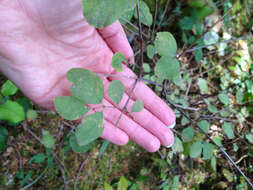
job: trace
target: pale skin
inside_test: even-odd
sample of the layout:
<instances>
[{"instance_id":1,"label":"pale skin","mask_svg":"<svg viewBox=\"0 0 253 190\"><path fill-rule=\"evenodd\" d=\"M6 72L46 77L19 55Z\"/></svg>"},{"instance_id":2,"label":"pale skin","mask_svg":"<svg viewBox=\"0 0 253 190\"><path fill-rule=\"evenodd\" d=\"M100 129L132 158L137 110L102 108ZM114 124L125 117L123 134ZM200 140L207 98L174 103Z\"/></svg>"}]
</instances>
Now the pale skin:
<instances>
[{"instance_id":1,"label":"pale skin","mask_svg":"<svg viewBox=\"0 0 253 190\"><path fill-rule=\"evenodd\" d=\"M133 52L129 44L121 25L117 22L103 29L96 29L88 24L84 19L82 13L82 6L80 0L12 0L2 0L0 3L0 71L8 78L16 84L23 93L35 103L47 109L54 109L53 102L54 97L71 95L69 88L71 85L66 78L66 72L72 68L85 68L97 73L114 74L132 76L136 75L124 65L123 72L117 73L110 65L113 53L118 52L122 52L127 60L133 63ZM114 106L116 109L108 108L104 108L104 130L101 137L117 145L125 145L130 139L148 151L153 152L157 151L161 145L168 146L174 142L173 132L167 127L175 122L175 116L172 110L151 89L141 82L138 83L128 106L130 112L132 103L137 99L142 100L145 109L138 113L124 114L116 129L115 124L126 101L135 81L134 79L106 77L102 77L105 87L105 93L110 80L116 79L120 79L125 86L125 94L117 109L106 93L102 103L107 106Z\"/></svg>"}]
</instances>

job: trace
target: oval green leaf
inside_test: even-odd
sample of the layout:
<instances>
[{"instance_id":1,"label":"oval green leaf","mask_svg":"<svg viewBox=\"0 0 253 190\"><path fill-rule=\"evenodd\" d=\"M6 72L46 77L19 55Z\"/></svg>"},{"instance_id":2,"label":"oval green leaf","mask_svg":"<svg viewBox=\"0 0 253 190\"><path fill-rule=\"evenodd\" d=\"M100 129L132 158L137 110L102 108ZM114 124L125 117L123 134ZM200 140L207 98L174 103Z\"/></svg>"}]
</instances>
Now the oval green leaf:
<instances>
[{"instance_id":1,"label":"oval green leaf","mask_svg":"<svg viewBox=\"0 0 253 190\"><path fill-rule=\"evenodd\" d=\"M93 144L94 143L90 143L88 144L83 146L79 146L77 142L76 136L75 135L71 135L70 139L69 140L70 145L73 151L77 153L85 153L89 150L90 150Z\"/></svg>"},{"instance_id":2,"label":"oval green leaf","mask_svg":"<svg viewBox=\"0 0 253 190\"><path fill-rule=\"evenodd\" d=\"M118 184L118 188L116 189L121 190L127 190L128 184L127 179L123 176L122 175Z\"/></svg>"},{"instance_id":3,"label":"oval green leaf","mask_svg":"<svg viewBox=\"0 0 253 190\"><path fill-rule=\"evenodd\" d=\"M196 142L193 144L192 145L190 149L190 156L191 158L195 158L200 157L200 156L202 152L203 144L200 142Z\"/></svg>"},{"instance_id":4,"label":"oval green leaf","mask_svg":"<svg viewBox=\"0 0 253 190\"><path fill-rule=\"evenodd\" d=\"M147 48L147 55L149 59L152 59L154 57L155 53L155 47L152 45L148 45Z\"/></svg>"},{"instance_id":5,"label":"oval green leaf","mask_svg":"<svg viewBox=\"0 0 253 190\"><path fill-rule=\"evenodd\" d=\"M210 143L204 142L203 145L203 160L207 160L212 158L214 149L215 149L215 146L214 145Z\"/></svg>"},{"instance_id":6,"label":"oval green leaf","mask_svg":"<svg viewBox=\"0 0 253 190\"><path fill-rule=\"evenodd\" d=\"M70 88L73 96L85 102L85 104L98 104L102 103L102 100L104 96L104 86L102 80L94 73L86 69L78 68L73 68L67 73L67 77L69 81L73 83L71 87Z\"/></svg>"},{"instance_id":7,"label":"oval green leaf","mask_svg":"<svg viewBox=\"0 0 253 190\"><path fill-rule=\"evenodd\" d=\"M8 100L4 103L5 104L0 105L0 120L6 120L13 123L18 123L24 120L25 118L25 114L24 110L22 106L16 102L15 102Z\"/></svg>"},{"instance_id":8,"label":"oval green leaf","mask_svg":"<svg viewBox=\"0 0 253 190\"><path fill-rule=\"evenodd\" d=\"M121 72L122 70L122 62L128 62L125 60L125 56L120 52L118 52L113 55L111 65L116 71Z\"/></svg>"},{"instance_id":9,"label":"oval green leaf","mask_svg":"<svg viewBox=\"0 0 253 190\"><path fill-rule=\"evenodd\" d=\"M15 94L18 90L18 88L9 80L8 80L2 85L1 92L3 96L10 96Z\"/></svg>"},{"instance_id":10,"label":"oval green leaf","mask_svg":"<svg viewBox=\"0 0 253 190\"><path fill-rule=\"evenodd\" d=\"M177 59L165 56L163 56L163 57L159 59L155 67L155 74L158 78L163 79L172 79L178 76L180 71L180 65Z\"/></svg>"},{"instance_id":11,"label":"oval green leaf","mask_svg":"<svg viewBox=\"0 0 253 190\"><path fill-rule=\"evenodd\" d=\"M196 124L206 133L208 133L210 125L208 121L204 120L201 121Z\"/></svg>"},{"instance_id":12,"label":"oval green leaf","mask_svg":"<svg viewBox=\"0 0 253 190\"><path fill-rule=\"evenodd\" d=\"M119 80L115 80L111 82L108 87L108 95L114 103L119 104L124 94L124 87L123 83Z\"/></svg>"},{"instance_id":13,"label":"oval green leaf","mask_svg":"<svg viewBox=\"0 0 253 190\"><path fill-rule=\"evenodd\" d=\"M144 107L142 101L141 100L137 100L133 105L131 111L134 112L141 112Z\"/></svg>"},{"instance_id":14,"label":"oval green leaf","mask_svg":"<svg viewBox=\"0 0 253 190\"><path fill-rule=\"evenodd\" d=\"M208 85L206 80L201 78L199 78L198 81L198 85L200 89L201 94L207 94L208 92Z\"/></svg>"},{"instance_id":15,"label":"oval green leaf","mask_svg":"<svg viewBox=\"0 0 253 190\"><path fill-rule=\"evenodd\" d=\"M53 148L55 144L55 140L53 136L47 131L46 130L42 130L42 142L45 147L49 149L52 149Z\"/></svg>"},{"instance_id":16,"label":"oval green leaf","mask_svg":"<svg viewBox=\"0 0 253 190\"><path fill-rule=\"evenodd\" d=\"M81 125L78 126L75 133L76 139L79 146L83 146L88 144L100 137L103 131L103 113L101 112L96 112L96 113L86 116L82 121Z\"/></svg>"},{"instance_id":17,"label":"oval green leaf","mask_svg":"<svg viewBox=\"0 0 253 190\"><path fill-rule=\"evenodd\" d=\"M183 128L182 134L182 138L184 142L188 142L192 140L194 136L194 129L192 127L188 127L184 129Z\"/></svg>"},{"instance_id":18,"label":"oval green leaf","mask_svg":"<svg viewBox=\"0 0 253 190\"><path fill-rule=\"evenodd\" d=\"M136 5L137 0L122 0L118 1L112 0L82 0L83 4L83 13L86 20L89 24L97 28L103 28L113 23L121 17L126 12L133 9Z\"/></svg>"},{"instance_id":19,"label":"oval green leaf","mask_svg":"<svg viewBox=\"0 0 253 190\"><path fill-rule=\"evenodd\" d=\"M223 93L222 93L218 95L219 100L225 105L229 105L230 101L230 99L228 95Z\"/></svg>"},{"instance_id":20,"label":"oval green leaf","mask_svg":"<svg viewBox=\"0 0 253 190\"><path fill-rule=\"evenodd\" d=\"M168 56L172 57L176 54L177 48L177 44L175 39L171 33L167 32L158 32L154 44L155 44L155 48L159 55L164 56Z\"/></svg>"},{"instance_id":21,"label":"oval green leaf","mask_svg":"<svg viewBox=\"0 0 253 190\"><path fill-rule=\"evenodd\" d=\"M56 110L64 119L71 120L75 120L79 118L89 111L89 108L85 106L84 102L72 96L61 96L63 97L58 97L54 99L54 105Z\"/></svg>"},{"instance_id":22,"label":"oval green leaf","mask_svg":"<svg viewBox=\"0 0 253 190\"><path fill-rule=\"evenodd\" d=\"M172 147L173 152L183 152L184 150L184 148L182 142L179 138L175 136L174 141L174 143Z\"/></svg>"},{"instance_id":23,"label":"oval green leaf","mask_svg":"<svg viewBox=\"0 0 253 190\"><path fill-rule=\"evenodd\" d=\"M148 6L144 1L140 1L139 5L140 15L140 19L141 23L147 26L151 26L153 22L153 17ZM137 20L138 18L137 9L135 9L135 11L134 15Z\"/></svg>"},{"instance_id":24,"label":"oval green leaf","mask_svg":"<svg viewBox=\"0 0 253 190\"><path fill-rule=\"evenodd\" d=\"M229 139L233 139L234 137L234 127L232 123L228 122L224 122L223 126L222 124L222 129L223 133L225 133Z\"/></svg>"}]
</instances>

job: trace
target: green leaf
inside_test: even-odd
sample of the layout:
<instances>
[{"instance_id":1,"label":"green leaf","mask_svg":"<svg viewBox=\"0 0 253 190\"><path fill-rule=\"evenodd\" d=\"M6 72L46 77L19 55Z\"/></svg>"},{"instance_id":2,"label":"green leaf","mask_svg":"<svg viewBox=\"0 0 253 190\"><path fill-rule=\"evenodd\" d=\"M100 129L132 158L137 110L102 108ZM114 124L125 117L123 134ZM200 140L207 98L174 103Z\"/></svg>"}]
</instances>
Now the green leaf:
<instances>
[{"instance_id":1,"label":"green leaf","mask_svg":"<svg viewBox=\"0 0 253 190\"><path fill-rule=\"evenodd\" d=\"M224 122L223 126L222 124L222 129L223 133L225 133L229 139L233 139L234 137L234 131L233 133L234 128L233 124L229 122Z\"/></svg>"},{"instance_id":2,"label":"green leaf","mask_svg":"<svg viewBox=\"0 0 253 190\"><path fill-rule=\"evenodd\" d=\"M179 182L179 175L175 176L174 175L173 181L172 190L178 190Z\"/></svg>"},{"instance_id":3,"label":"green leaf","mask_svg":"<svg viewBox=\"0 0 253 190\"><path fill-rule=\"evenodd\" d=\"M233 145L233 149L236 153L237 152L239 148L235 142ZM252 140L252 142L253 142L253 141Z\"/></svg>"},{"instance_id":4,"label":"green leaf","mask_svg":"<svg viewBox=\"0 0 253 190\"><path fill-rule=\"evenodd\" d=\"M70 145L73 151L77 153L85 153L89 150L90 150L93 144L94 143L90 143L86 145L80 146L78 145L77 140L75 135L71 135L70 139L69 140Z\"/></svg>"},{"instance_id":5,"label":"green leaf","mask_svg":"<svg viewBox=\"0 0 253 190\"><path fill-rule=\"evenodd\" d=\"M145 63L143 65L143 69L145 73L149 73L151 70L149 64Z\"/></svg>"},{"instance_id":6,"label":"green leaf","mask_svg":"<svg viewBox=\"0 0 253 190\"><path fill-rule=\"evenodd\" d=\"M28 182L31 178L33 174L33 170L29 170L27 174L25 175L23 179L19 181L20 185L23 186L27 183L28 183Z\"/></svg>"},{"instance_id":7,"label":"green leaf","mask_svg":"<svg viewBox=\"0 0 253 190\"><path fill-rule=\"evenodd\" d=\"M122 62L128 62L125 60L125 56L120 52L118 52L113 55L111 65L116 71L121 72L123 70L122 67Z\"/></svg>"},{"instance_id":8,"label":"green leaf","mask_svg":"<svg viewBox=\"0 0 253 190\"><path fill-rule=\"evenodd\" d=\"M236 99L237 103L242 103L243 101L244 95L242 90L240 88L236 93Z\"/></svg>"},{"instance_id":9,"label":"green leaf","mask_svg":"<svg viewBox=\"0 0 253 190\"><path fill-rule=\"evenodd\" d=\"M227 94L221 93L223 94L219 94L218 97L221 102L225 105L229 105L230 101L230 99Z\"/></svg>"},{"instance_id":10,"label":"green leaf","mask_svg":"<svg viewBox=\"0 0 253 190\"><path fill-rule=\"evenodd\" d=\"M69 81L73 83L71 87L70 88L73 96L82 100L87 104L98 104L102 103L102 100L104 96L104 86L102 80L94 73L86 69L77 68L73 68L67 73L67 77Z\"/></svg>"},{"instance_id":11,"label":"green leaf","mask_svg":"<svg viewBox=\"0 0 253 190\"><path fill-rule=\"evenodd\" d=\"M121 190L127 190L128 184L127 179L123 176L122 175L118 184L118 188L116 189Z\"/></svg>"},{"instance_id":12,"label":"green leaf","mask_svg":"<svg viewBox=\"0 0 253 190\"><path fill-rule=\"evenodd\" d=\"M99 157L101 157L110 143L108 140L105 140L101 146L99 150Z\"/></svg>"},{"instance_id":13,"label":"green leaf","mask_svg":"<svg viewBox=\"0 0 253 190\"><path fill-rule=\"evenodd\" d=\"M182 30L191 30L193 27L195 23L195 19L192 17L186 17L188 16L185 17L178 21L180 22L178 24L179 26Z\"/></svg>"},{"instance_id":14,"label":"green leaf","mask_svg":"<svg viewBox=\"0 0 253 190\"><path fill-rule=\"evenodd\" d=\"M189 6L193 7L198 8L204 7L206 4L206 0L192 0L188 1Z\"/></svg>"},{"instance_id":15,"label":"green leaf","mask_svg":"<svg viewBox=\"0 0 253 190\"><path fill-rule=\"evenodd\" d=\"M189 124L190 122L187 118L183 116L181 121L181 125L184 125L182 126Z\"/></svg>"},{"instance_id":16,"label":"green leaf","mask_svg":"<svg viewBox=\"0 0 253 190\"><path fill-rule=\"evenodd\" d=\"M216 107L210 104L208 104L208 111L210 111L212 113L216 113L218 110Z\"/></svg>"},{"instance_id":17,"label":"green leaf","mask_svg":"<svg viewBox=\"0 0 253 190\"><path fill-rule=\"evenodd\" d=\"M139 4L140 15L140 19L141 23L147 26L151 26L153 22L153 18L151 12L150 14L150 10L148 6L145 2L141 0ZM138 18L137 9L135 9L135 11L134 15L137 20Z\"/></svg>"},{"instance_id":18,"label":"green leaf","mask_svg":"<svg viewBox=\"0 0 253 190\"><path fill-rule=\"evenodd\" d=\"M101 136L103 131L103 112L96 112L96 113L86 116L82 121L81 125L78 126L75 133L76 138L79 146L83 146L88 144L92 142Z\"/></svg>"},{"instance_id":19,"label":"green leaf","mask_svg":"<svg viewBox=\"0 0 253 190\"><path fill-rule=\"evenodd\" d=\"M214 8L209 6L205 6L203 7L198 9L197 13L196 11L199 20L201 20L205 18L207 16L213 13L211 12L214 12Z\"/></svg>"},{"instance_id":20,"label":"green leaf","mask_svg":"<svg viewBox=\"0 0 253 190\"><path fill-rule=\"evenodd\" d=\"M216 171L216 160L215 156L212 156L211 161L211 166L214 171Z\"/></svg>"},{"instance_id":21,"label":"green leaf","mask_svg":"<svg viewBox=\"0 0 253 190\"><path fill-rule=\"evenodd\" d=\"M196 124L206 133L208 133L210 125L208 121L204 120L201 121Z\"/></svg>"},{"instance_id":22,"label":"green leaf","mask_svg":"<svg viewBox=\"0 0 253 190\"><path fill-rule=\"evenodd\" d=\"M121 23L121 24L125 25L129 22L131 22L132 16L133 18L134 10L134 9L127 11L123 14L119 20Z\"/></svg>"},{"instance_id":23,"label":"green leaf","mask_svg":"<svg viewBox=\"0 0 253 190\"><path fill-rule=\"evenodd\" d=\"M193 144L192 145L190 149L190 156L191 158L195 158L200 157L200 156L202 152L203 145L202 142L196 142Z\"/></svg>"},{"instance_id":24,"label":"green leaf","mask_svg":"<svg viewBox=\"0 0 253 190\"><path fill-rule=\"evenodd\" d=\"M212 158L214 149L215 149L215 146L212 144L205 142L203 144L203 160L207 160Z\"/></svg>"},{"instance_id":25,"label":"green leaf","mask_svg":"<svg viewBox=\"0 0 253 190\"><path fill-rule=\"evenodd\" d=\"M177 59L169 57L163 56L158 61L155 67L155 74L158 78L163 79L172 79L178 76L180 71L180 65Z\"/></svg>"},{"instance_id":26,"label":"green leaf","mask_svg":"<svg viewBox=\"0 0 253 190\"><path fill-rule=\"evenodd\" d=\"M104 183L104 190L113 190L112 186L109 184L105 182Z\"/></svg>"},{"instance_id":27,"label":"green leaf","mask_svg":"<svg viewBox=\"0 0 253 190\"><path fill-rule=\"evenodd\" d=\"M208 88L207 81L205 79L199 78L198 81L198 85L200 89L202 95L203 94L207 94L208 92Z\"/></svg>"},{"instance_id":28,"label":"green leaf","mask_svg":"<svg viewBox=\"0 0 253 190\"><path fill-rule=\"evenodd\" d=\"M188 127L184 129L183 128L182 134L182 138L184 142L189 142L193 139L194 135L194 129L192 127Z\"/></svg>"},{"instance_id":29,"label":"green leaf","mask_svg":"<svg viewBox=\"0 0 253 190\"><path fill-rule=\"evenodd\" d=\"M167 32L158 32L154 43L155 44L155 48L159 55L164 56L168 56L172 57L176 54L177 48L177 44L175 39L171 33Z\"/></svg>"},{"instance_id":30,"label":"green leaf","mask_svg":"<svg viewBox=\"0 0 253 190\"><path fill-rule=\"evenodd\" d=\"M37 154L30 158L29 163L31 163L29 164L34 163L38 164L44 162L45 158L46 158L44 154L40 153Z\"/></svg>"},{"instance_id":31,"label":"green leaf","mask_svg":"<svg viewBox=\"0 0 253 190\"><path fill-rule=\"evenodd\" d=\"M53 148L55 144L55 140L53 136L47 131L46 130L42 130L42 136L43 134L42 138L42 142L45 147L49 149L52 149Z\"/></svg>"},{"instance_id":32,"label":"green leaf","mask_svg":"<svg viewBox=\"0 0 253 190\"><path fill-rule=\"evenodd\" d=\"M178 137L175 136L174 141L174 143L172 147L173 152L179 152L177 153L182 152L184 151L183 145L181 141Z\"/></svg>"},{"instance_id":33,"label":"green leaf","mask_svg":"<svg viewBox=\"0 0 253 190\"><path fill-rule=\"evenodd\" d=\"M37 112L35 110L29 109L26 114L28 119L31 121L31 120L35 120L38 116Z\"/></svg>"},{"instance_id":34,"label":"green leaf","mask_svg":"<svg viewBox=\"0 0 253 190\"><path fill-rule=\"evenodd\" d=\"M10 96L15 94L18 90L18 88L9 80L8 80L2 85L1 92L3 96Z\"/></svg>"},{"instance_id":35,"label":"green leaf","mask_svg":"<svg viewBox=\"0 0 253 190\"><path fill-rule=\"evenodd\" d=\"M215 136L214 135L213 140L217 145L222 146L222 137L220 136Z\"/></svg>"},{"instance_id":36,"label":"green leaf","mask_svg":"<svg viewBox=\"0 0 253 190\"><path fill-rule=\"evenodd\" d=\"M152 45L148 45L147 48L147 55L149 59L152 59L154 56L156 52L155 47Z\"/></svg>"},{"instance_id":37,"label":"green leaf","mask_svg":"<svg viewBox=\"0 0 253 190\"><path fill-rule=\"evenodd\" d=\"M135 101L135 102L132 106L131 112L141 112L144 107L142 101L140 100L139 100Z\"/></svg>"},{"instance_id":38,"label":"green leaf","mask_svg":"<svg viewBox=\"0 0 253 190\"><path fill-rule=\"evenodd\" d=\"M86 104L82 101L72 96L62 96L54 99L54 105L56 110L64 119L71 120L75 120L81 117L90 110L89 109L89 108L84 105Z\"/></svg>"},{"instance_id":39,"label":"green leaf","mask_svg":"<svg viewBox=\"0 0 253 190\"><path fill-rule=\"evenodd\" d=\"M133 9L136 5L136 0L123 0L119 1L111 0L102 0L104 1L98 0L82 0L83 4L83 13L86 20L89 24L96 27L97 28L103 28L113 23L121 17L125 12Z\"/></svg>"},{"instance_id":40,"label":"green leaf","mask_svg":"<svg viewBox=\"0 0 253 190\"><path fill-rule=\"evenodd\" d=\"M114 103L119 104L122 98L123 98L124 92L124 86L120 80L114 80L109 84L108 89L108 95Z\"/></svg>"},{"instance_id":41,"label":"green leaf","mask_svg":"<svg viewBox=\"0 0 253 190\"><path fill-rule=\"evenodd\" d=\"M8 100L4 103L5 104L0 105L0 120L6 120L13 123L18 123L24 120L25 118L25 114L24 110L22 106L16 102Z\"/></svg>"},{"instance_id":42,"label":"green leaf","mask_svg":"<svg viewBox=\"0 0 253 190\"><path fill-rule=\"evenodd\" d=\"M0 152L1 152L6 148L7 144L8 136L8 132L4 127L0 126Z\"/></svg>"},{"instance_id":43,"label":"green leaf","mask_svg":"<svg viewBox=\"0 0 253 190\"><path fill-rule=\"evenodd\" d=\"M252 144L253 144L253 135L251 134L246 134L245 136L248 141Z\"/></svg>"},{"instance_id":44,"label":"green leaf","mask_svg":"<svg viewBox=\"0 0 253 190\"><path fill-rule=\"evenodd\" d=\"M203 57L203 53L201 49L199 49L194 52L195 59L198 65L200 65L200 62Z\"/></svg>"}]
</instances>

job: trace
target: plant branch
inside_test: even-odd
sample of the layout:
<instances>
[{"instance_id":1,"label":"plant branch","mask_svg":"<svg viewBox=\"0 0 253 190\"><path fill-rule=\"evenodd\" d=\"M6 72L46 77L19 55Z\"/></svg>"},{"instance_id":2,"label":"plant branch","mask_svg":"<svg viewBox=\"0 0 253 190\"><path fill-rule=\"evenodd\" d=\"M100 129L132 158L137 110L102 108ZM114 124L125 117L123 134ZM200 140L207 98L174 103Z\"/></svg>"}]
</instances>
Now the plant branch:
<instances>
[{"instance_id":1,"label":"plant branch","mask_svg":"<svg viewBox=\"0 0 253 190\"><path fill-rule=\"evenodd\" d=\"M138 23L139 34L140 42L140 58L139 62L140 60L139 65L139 78L142 77L143 73L143 42L144 42L142 34L142 30L140 17L140 13L139 0L137 2L137 7Z\"/></svg>"},{"instance_id":2,"label":"plant branch","mask_svg":"<svg viewBox=\"0 0 253 190\"><path fill-rule=\"evenodd\" d=\"M204 130L197 125L197 122L190 117L186 114L180 109L176 109L185 117L201 132L218 148L232 164L237 170L244 178L252 189L253 187L253 185L246 175L245 175L239 167L228 154L224 149L223 147L218 145ZM172 107L177 108L174 105L174 103L170 101L166 95L167 93L165 88L164 90L164 95L166 99L166 100Z\"/></svg>"},{"instance_id":3,"label":"plant branch","mask_svg":"<svg viewBox=\"0 0 253 190\"><path fill-rule=\"evenodd\" d=\"M78 171L74 185L74 190L76 190L77 186L80 176L81 172L83 169L87 160L88 160L89 156L89 154L88 154L84 161L81 163L79 168Z\"/></svg>"}]
</instances>

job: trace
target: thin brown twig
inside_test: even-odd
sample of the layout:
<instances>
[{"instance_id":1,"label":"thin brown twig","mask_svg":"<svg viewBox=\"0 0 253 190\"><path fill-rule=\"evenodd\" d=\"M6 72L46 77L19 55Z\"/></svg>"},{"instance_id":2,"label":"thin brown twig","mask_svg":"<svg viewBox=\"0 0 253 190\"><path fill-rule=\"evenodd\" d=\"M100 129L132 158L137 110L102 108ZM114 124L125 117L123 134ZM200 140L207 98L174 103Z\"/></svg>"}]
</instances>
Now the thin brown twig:
<instances>
[{"instance_id":1,"label":"thin brown twig","mask_svg":"<svg viewBox=\"0 0 253 190\"><path fill-rule=\"evenodd\" d=\"M119 122L123 115L127 110L127 107L129 103L131 98L132 98L133 94L134 91L136 87L139 80L137 79L136 79L134 84L133 88L132 88L126 103L125 104L121 112L119 117L116 122L115 126L118 127Z\"/></svg>"},{"instance_id":2,"label":"thin brown twig","mask_svg":"<svg viewBox=\"0 0 253 190\"><path fill-rule=\"evenodd\" d=\"M143 43L142 30L140 18L140 13L139 0L137 1L137 5L136 8L137 6L138 23L139 34L140 42L140 64L139 62L140 66L139 76L140 77L136 79L134 84L130 92L128 99L123 108L118 119L117 120L115 126L118 127L119 122L123 115L127 110L127 107L133 95L133 93L136 87L138 82L139 82L141 77L142 77L143 71Z\"/></svg>"},{"instance_id":3,"label":"thin brown twig","mask_svg":"<svg viewBox=\"0 0 253 190\"><path fill-rule=\"evenodd\" d=\"M77 172L76 179L74 185L74 190L76 190L77 186L80 176L81 172L83 169L87 160L88 160L89 156L89 154L87 154L87 156L80 165L79 169L78 170L78 174Z\"/></svg>"},{"instance_id":4,"label":"thin brown twig","mask_svg":"<svg viewBox=\"0 0 253 190\"><path fill-rule=\"evenodd\" d=\"M152 41L154 39L155 29L157 16L158 8L158 0L155 0L155 11L154 20L152 32L152 37L151 35Z\"/></svg>"}]
</instances>

